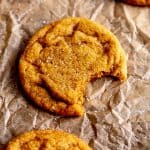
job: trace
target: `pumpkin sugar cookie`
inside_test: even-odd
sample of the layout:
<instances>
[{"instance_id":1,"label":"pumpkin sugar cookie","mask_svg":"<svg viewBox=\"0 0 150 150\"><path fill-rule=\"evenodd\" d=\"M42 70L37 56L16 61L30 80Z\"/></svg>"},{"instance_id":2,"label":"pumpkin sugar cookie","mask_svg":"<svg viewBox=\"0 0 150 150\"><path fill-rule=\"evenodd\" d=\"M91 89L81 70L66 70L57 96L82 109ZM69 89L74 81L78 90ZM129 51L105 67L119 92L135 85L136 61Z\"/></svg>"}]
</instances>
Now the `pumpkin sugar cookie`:
<instances>
[{"instance_id":1,"label":"pumpkin sugar cookie","mask_svg":"<svg viewBox=\"0 0 150 150\"><path fill-rule=\"evenodd\" d=\"M121 0L124 2L132 5L143 6L150 6L150 0Z\"/></svg>"},{"instance_id":2,"label":"pumpkin sugar cookie","mask_svg":"<svg viewBox=\"0 0 150 150\"><path fill-rule=\"evenodd\" d=\"M78 150L76 149L83 150L92 150L85 142L75 136L75 135L67 133L68 132L53 130L35 130L33 131L27 132L11 140L8 144L6 148L6 150L42 150L40 149L47 150Z\"/></svg>"},{"instance_id":3,"label":"pumpkin sugar cookie","mask_svg":"<svg viewBox=\"0 0 150 150\"><path fill-rule=\"evenodd\" d=\"M109 31L103 26L88 19L82 18L76 18L69 17L60 20L44 27L35 33L29 42L27 46L20 59L19 66L19 74L22 86L24 90L30 99L43 108L51 112L65 116L80 116L84 114L83 106L86 86L91 80L110 75L116 77L122 81L126 80L127 76L127 69L125 53L116 37Z\"/></svg>"}]
</instances>

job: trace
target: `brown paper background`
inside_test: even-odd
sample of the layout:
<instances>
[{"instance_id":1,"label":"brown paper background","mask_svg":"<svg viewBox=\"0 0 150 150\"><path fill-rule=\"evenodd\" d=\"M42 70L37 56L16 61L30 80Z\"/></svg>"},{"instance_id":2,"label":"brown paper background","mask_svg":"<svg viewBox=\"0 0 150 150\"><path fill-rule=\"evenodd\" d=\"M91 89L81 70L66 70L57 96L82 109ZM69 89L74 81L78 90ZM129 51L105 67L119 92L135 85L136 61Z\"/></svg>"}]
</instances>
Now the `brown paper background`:
<instances>
[{"instance_id":1,"label":"brown paper background","mask_svg":"<svg viewBox=\"0 0 150 150\"><path fill-rule=\"evenodd\" d=\"M150 7L135 7L111 0L0 0L0 149L3 149L6 143L13 137L23 132L33 129L46 129L44 128L61 129L73 133L87 142L92 146L94 150L136 150L141 149L146 150L150 149ZM34 32L45 24L66 16L80 16L89 18L106 26L118 37L128 57L128 80L122 84L118 81L116 81L111 78L105 78L99 79L94 82L89 84L87 88L86 100L85 104L86 112L83 117L73 118L67 118L56 116L39 109L31 103L24 97L18 84L17 69L17 62L21 52L23 51L27 40Z\"/></svg>"}]
</instances>

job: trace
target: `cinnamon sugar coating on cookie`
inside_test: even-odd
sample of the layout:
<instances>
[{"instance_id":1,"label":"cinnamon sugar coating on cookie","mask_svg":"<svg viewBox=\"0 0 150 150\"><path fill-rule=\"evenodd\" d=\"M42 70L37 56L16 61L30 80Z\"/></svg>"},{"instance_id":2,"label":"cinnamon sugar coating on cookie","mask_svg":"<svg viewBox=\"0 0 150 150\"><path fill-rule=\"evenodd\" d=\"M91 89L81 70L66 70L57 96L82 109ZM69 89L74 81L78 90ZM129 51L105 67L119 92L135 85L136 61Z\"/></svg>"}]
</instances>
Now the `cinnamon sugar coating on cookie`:
<instances>
[{"instance_id":1,"label":"cinnamon sugar coating on cookie","mask_svg":"<svg viewBox=\"0 0 150 150\"><path fill-rule=\"evenodd\" d=\"M33 131L27 132L11 140L8 144L6 150L42 150L40 149L47 150L92 150L85 142L75 136L75 135L67 133L68 132L53 130L35 130Z\"/></svg>"},{"instance_id":2,"label":"cinnamon sugar coating on cookie","mask_svg":"<svg viewBox=\"0 0 150 150\"><path fill-rule=\"evenodd\" d=\"M93 79L108 75L116 77L122 81L126 80L127 76L127 70L125 53L116 37L109 31L101 25L84 18L66 18L49 25L48 25L41 29L33 36L20 59L19 68L19 72L22 85L27 95L36 103L43 108L50 111L61 115L68 116L79 116L83 114L83 107L86 85Z\"/></svg>"}]
</instances>

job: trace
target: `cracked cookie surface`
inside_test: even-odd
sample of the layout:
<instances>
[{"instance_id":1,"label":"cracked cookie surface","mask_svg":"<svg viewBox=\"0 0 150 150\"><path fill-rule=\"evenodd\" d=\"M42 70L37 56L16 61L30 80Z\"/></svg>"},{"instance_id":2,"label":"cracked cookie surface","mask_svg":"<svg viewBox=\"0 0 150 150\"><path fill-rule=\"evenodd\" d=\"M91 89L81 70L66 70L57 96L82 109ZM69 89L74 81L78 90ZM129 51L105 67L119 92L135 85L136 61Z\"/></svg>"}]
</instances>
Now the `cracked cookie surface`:
<instances>
[{"instance_id":1,"label":"cracked cookie surface","mask_svg":"<svg viewBox=\"0 0 150 150\"><path fill-rule=\"evenodd\" d=\"M85 93L85 89L89 81L93 79L99 78L103 76L110 75L116 77L122 81L127 78L127 73L125 53L121 47L119 42L114 35L103 26L84 18L66 18L46 26L39 30L31 39L24 52L21 57L19 64L19 72L22 85L27 95L36 103L43 108L50 111L61 115L68 116L81 116L83 113L83 105Z\"/></svg>"},{"instance_id":2,"label":"cracked cookie surface","mask_svg":"<svg viewBox=\"0 0 150 150\"><path fill-rule=\"evenodd\" d=\"M74 135L63 131L49 130L36 130L28 132L27 132L11 140L8 144L6 150L42 150L40 149L47 150L92 150L85 142L78 138Z\"/></svg>"}]
</instances>

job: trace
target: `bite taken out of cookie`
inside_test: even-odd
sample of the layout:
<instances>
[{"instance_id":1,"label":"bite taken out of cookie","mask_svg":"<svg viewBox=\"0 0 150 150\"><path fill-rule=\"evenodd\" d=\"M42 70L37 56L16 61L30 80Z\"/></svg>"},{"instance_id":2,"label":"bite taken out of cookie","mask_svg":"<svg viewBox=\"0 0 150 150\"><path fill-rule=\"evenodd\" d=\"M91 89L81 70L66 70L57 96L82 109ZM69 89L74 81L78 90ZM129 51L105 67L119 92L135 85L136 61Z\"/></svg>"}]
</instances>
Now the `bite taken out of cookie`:
<instances>
[{"instance_id":1,"label":"bite taken out of cookie","mask_svg":"<svg viewBox=\"0 0 150 150\"><path fill-rule=\"evenodd\" d=\"M88 19L82 18L68 17L70 18L65 18L50 24L42 28L33 35L21 57L19 63L19 74L21 83L26 95L38 105L44 109L57 114L65 116L82 116L84 111L83 104L84 104L85 90L89 81L105 76L113 76L117 78L121 81L126 80L127 76L127 69L126 58L125 53L115 35L103 26L99 24Z\"/></svg>"}]
</instances>

